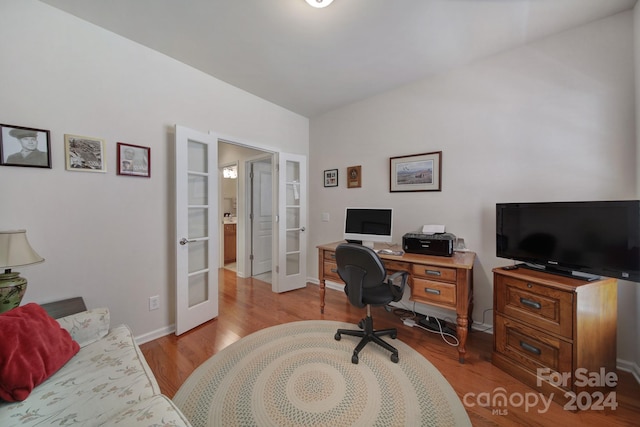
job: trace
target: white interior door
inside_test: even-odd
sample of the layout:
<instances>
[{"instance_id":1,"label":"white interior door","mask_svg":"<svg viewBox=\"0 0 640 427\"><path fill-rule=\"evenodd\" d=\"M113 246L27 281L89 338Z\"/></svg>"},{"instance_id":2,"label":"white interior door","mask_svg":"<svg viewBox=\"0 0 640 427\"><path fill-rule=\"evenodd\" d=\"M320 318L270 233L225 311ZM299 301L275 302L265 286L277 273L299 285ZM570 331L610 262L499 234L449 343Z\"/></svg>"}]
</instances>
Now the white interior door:
<instances>
[{"instance_id":1,"label":"white interior door","mask_svg":"<svg viewBox=\"0 0 640 427\"><path fill-rule=\"evenodd\" d=\"M306 286L306 260L307 234L305 234L307 217L307 168L305 156L285 153L279 153L278 202L278 243L277 247L278 261L276 292L284 292L301 288Z\"/></svg>"},{"instance_id":2,"label":"white interior door","mask_svg":"<svg viewBox=\"0 0 640 427\"><path fill-rule=\"evenodd\" d=\"M252 178L252 210L251 214L252 234L252 274L253 276L265 273L272 270L272 246L273 238L272 213L273 209L272 172L271 155L269 158L253 161L251 174Z\"/></svg>"},{"instance_id":3,"label":"white interior door","mask_svg":"<svg viewBox=\"0 0 640 427\"><path fill-rule=\"evenodd\" d=\"M175 132L175 178L176 222L175 226L176 268L176 336L218 316L218 298L219 230L217 226L218 205L217 194L218 186L217 147L218 139L216 135L202 133L176 125Z\"/></svg>"}]
</instances>

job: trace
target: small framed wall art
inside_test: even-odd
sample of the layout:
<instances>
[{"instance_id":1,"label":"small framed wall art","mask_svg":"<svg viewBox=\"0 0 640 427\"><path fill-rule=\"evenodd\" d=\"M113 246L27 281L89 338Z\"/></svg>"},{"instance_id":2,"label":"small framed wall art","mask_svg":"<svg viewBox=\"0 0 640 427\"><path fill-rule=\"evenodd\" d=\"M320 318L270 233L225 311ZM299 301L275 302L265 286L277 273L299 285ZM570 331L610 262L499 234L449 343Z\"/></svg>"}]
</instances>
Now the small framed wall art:
<instances>
[{"instance_id":1,"label":"small framed wall art","mask_svg":"<svg viewBox=\"0 0 640 427\"><path fill-rule=\"evenodd\" d=\"M361 166L360 165L356 166L352 166L347 168L347 188L359 188L362 186L361 175Z\"/></svg>"},{"instance_id":2,"label":"small framed wall art","mask_svg":"<svg viewBox=\"0 0 640 427\"><path fill-rule=\"evenodd\" d=\"M82 136L65 134L65 144L66 170L76 171L97 172L106 172L105 144L104 140L97 138Z\"/></svg>"},{"instance_id":3,"label":"small framed wall art","mask_svg":"<svg viewBox=\"0 0 640 427\"><path fill-rule=\"evenodd\" d=\"M332 169L328 170L324 170L324 187L337 187L338 185L338 169Z\"/></svg>"},{"instance_id":4,"label":"small framed wall art","mask_svg":"<svg viewBox=\"0 0 640 427\"><path fill-rule=\"evenodd\" d=\"M390 192L441 191L441 179L442 151L395 157L390 158Z\"/></svg>"},{"instance_id":5,"label":"small framed wall art","mask_svg":"<svg viewBox=\"0 0 640 427\"><path fill-rule=\"evenodd\" d=\"M150 147L141 146L117 142L117 161L118 163L117 174L121 175L143 177L150 177L151 169Z\"/></svg>"},{"instance_id":6,"label":"small framed wall art","mask_svg":"<svg viewBox=\"0 0 640 427\"><path fill-rule=\"evenodd\" d=\"M0 165L9 166L34 167L41 168L51 168L50 139L50 131L46 130L9 125L0 124Z\"/></svg>"}]
</instances>

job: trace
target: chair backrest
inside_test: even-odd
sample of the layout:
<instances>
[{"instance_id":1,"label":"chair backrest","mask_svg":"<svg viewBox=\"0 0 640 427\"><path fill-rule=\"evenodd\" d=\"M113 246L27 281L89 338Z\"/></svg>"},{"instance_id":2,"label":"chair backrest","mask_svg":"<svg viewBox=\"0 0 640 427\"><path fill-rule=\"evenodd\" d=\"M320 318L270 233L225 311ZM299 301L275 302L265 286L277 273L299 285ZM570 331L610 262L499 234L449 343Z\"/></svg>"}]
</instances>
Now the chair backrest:
<instances>
[{"instance_id":1,"label":"chair backrest","mask_svg":"<svg viewBox=\"0 0 640 427\"><path fill-rule=\"evenodd\" d=\"M365 288L378 286L384 282L386 278L386 270L382 262L376 253L368 247L357 244L347 243L338 245L336 249L336 259L339 275L348 288L347 293L350 303L358 307L364 307L363 298L363 293Z\"/></svg>"}]
</instances>

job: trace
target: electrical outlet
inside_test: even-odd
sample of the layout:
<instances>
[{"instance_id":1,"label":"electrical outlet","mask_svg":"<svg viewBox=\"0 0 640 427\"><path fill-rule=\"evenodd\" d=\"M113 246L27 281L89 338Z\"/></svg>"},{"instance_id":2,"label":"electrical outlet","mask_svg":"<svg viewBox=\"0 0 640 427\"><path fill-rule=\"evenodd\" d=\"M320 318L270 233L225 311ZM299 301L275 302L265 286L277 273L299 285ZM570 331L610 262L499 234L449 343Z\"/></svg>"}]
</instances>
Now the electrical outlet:
<instances>
[{"instance_id":1,"label":"electrical outlet","mask_svg":"<svg viewBox=\"0 0 640 427\"><path fill-rule=\"evenodd\" d=\"M149 311L152 311L160 308L160 304L159 297L158 295L150 297L149 298Z\"/></svg>"}]
</instances>

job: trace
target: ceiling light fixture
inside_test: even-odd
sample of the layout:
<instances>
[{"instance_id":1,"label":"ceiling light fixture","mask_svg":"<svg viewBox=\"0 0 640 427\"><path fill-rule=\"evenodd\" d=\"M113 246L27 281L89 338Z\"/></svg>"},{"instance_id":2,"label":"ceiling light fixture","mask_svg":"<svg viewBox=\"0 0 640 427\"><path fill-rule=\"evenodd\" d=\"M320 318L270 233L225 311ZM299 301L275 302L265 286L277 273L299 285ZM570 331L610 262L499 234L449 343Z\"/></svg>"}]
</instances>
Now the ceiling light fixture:
<instances>
[{"instance_id":1,"label":"ceiling light fixture","mask_svg":"<svg viewBox=\"0 0 640 427\"><path fill-rule=\"evenodd\" d=\"M323 8L331 4L333 0L306 0L307 3L313 7L318 8Z\"/></svg>"},{"instance_id":2,"label":"ceiling light fixture","mask_svg":"<svg viewBox=\"0 0 640 427\"><path fill-rule=\"evenodd\" d=\"M237 179L237 168L234 166L230 167L227 167L223 168L223 178Z\"/></svg>"}]
</instances>

